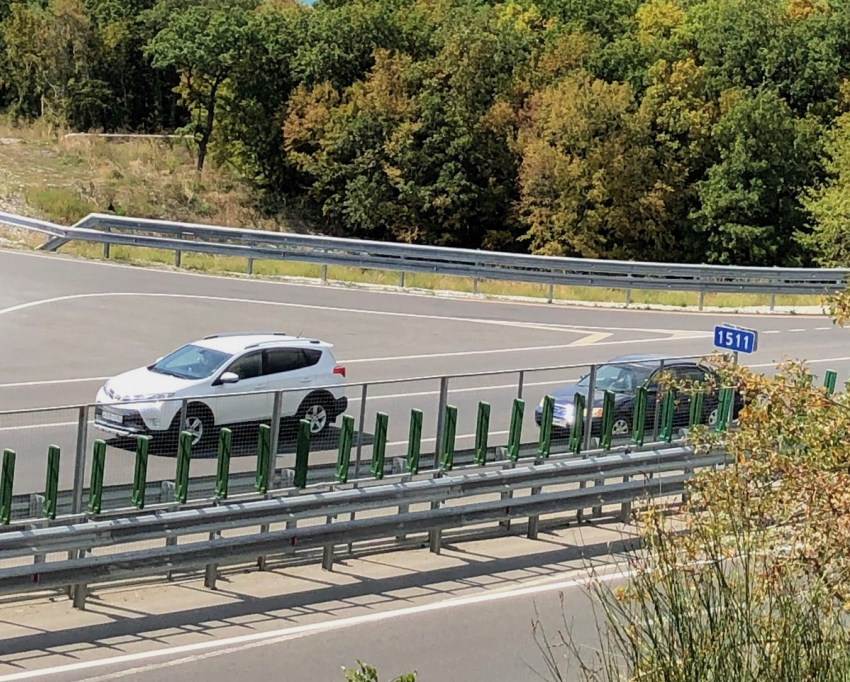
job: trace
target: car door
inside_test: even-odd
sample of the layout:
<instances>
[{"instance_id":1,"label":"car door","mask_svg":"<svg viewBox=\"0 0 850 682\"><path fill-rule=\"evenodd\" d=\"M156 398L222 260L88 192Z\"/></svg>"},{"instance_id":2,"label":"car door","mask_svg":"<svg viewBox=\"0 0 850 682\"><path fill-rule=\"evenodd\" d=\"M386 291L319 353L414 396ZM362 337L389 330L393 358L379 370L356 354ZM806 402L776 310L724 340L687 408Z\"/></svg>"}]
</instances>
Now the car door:
<instances>
[{"instance_id":1,"label":"car door","mask_svg":"<svg viewBox=\"0 0 850 682\"><path fill-rule=\"evenodd\" d=\"M238 382L230 384L213 383L214 394L228 397L216 398L213 408L217 424L242 423L270 419L274 397L271 393L259 394L255 392L269 391L270 386L263 370L263 352L258 350L247 353L239 357L226 366L219 375L228 372L236 373L240 378Z\"/></svg>"},{"instance_id":2,"label":"car door","mask_svg":"<svg viewBox=\"0 0 850 682\"><path fill-rule=\"evenodd\" d=\"M295 416L303 400L311 391L315 383L315 362L305 354L304 350L299 348L279 348L265 350L265 372L269 387L275 389L283 389L281 396L281 415L285 417Z\"/></svg>"}]
</instances>

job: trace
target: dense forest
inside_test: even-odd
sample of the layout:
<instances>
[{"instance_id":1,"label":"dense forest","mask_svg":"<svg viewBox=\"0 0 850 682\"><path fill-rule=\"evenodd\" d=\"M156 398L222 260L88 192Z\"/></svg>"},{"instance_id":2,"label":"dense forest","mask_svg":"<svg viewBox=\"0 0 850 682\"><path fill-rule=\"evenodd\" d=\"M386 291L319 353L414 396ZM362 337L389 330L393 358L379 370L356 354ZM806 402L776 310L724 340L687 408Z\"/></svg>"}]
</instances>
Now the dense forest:
<instances>
[{"instance_id":1,"label":"dense forest","mask_svg":"<svg viewBox=\"0 0 850 682\"><path fill-rule=\"evenodd\" d=\"M255 188L257 199L270 211L297 211L331 235L586 257L762 265L850 264L850 193L843 191L850 178L850 0L371 0L319 0L311 5L279 0L0 0L0 105L16 120L46 119L81 130L189 133L196 139L198 170L211 161L229 166Z\"/></svg>"}]
</instances>

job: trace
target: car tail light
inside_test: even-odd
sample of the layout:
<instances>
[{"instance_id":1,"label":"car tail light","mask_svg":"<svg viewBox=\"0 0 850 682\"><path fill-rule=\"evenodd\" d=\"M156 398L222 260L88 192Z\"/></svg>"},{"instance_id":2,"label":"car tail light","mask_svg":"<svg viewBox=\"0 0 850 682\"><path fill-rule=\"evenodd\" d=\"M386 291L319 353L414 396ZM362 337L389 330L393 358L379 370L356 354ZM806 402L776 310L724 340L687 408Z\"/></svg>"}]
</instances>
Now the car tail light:
<instances>
[{"instance_id":1,"label":"car tail light","mask_svg":"<svg viewBox=\"0 0 850 682\"><path fill-rule=\"evenodd\" d=\"M344 366L335 366L334 371L333 369L333 374L337 374L343 376L341 377L346 377L346 370Z\"/></svg>"}]
</instances>

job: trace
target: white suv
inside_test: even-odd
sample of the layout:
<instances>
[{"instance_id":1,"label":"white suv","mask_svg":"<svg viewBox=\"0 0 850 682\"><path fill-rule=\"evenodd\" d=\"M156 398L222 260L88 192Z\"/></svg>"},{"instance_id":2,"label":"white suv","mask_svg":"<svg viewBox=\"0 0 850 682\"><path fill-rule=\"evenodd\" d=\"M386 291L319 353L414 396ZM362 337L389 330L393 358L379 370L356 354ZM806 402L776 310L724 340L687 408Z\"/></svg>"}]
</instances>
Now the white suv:
<instances>
[{"instance_id":1,"label":"white suv","mask_svg":"<svg viewBox=\"0 0 850 682\"><path fill-rule=\"evenodd\" d=\"M332 345L321 341L272 333L234 333L213 335L186 345L148 366L129 371L108 380L96 395L95 425L105 432L126 436L143 433L177 436L183 399L188 399L184 429L193 434L193 445L214 441L218 427L241 423L269 422L272 416L274 395L270 391L289 389L281 394L281 416L310 420L312 434L317 435L347 409L348 402L341 384L345 383L345 368L338 365L330 350Z\"/></svg>"}]
</instances>

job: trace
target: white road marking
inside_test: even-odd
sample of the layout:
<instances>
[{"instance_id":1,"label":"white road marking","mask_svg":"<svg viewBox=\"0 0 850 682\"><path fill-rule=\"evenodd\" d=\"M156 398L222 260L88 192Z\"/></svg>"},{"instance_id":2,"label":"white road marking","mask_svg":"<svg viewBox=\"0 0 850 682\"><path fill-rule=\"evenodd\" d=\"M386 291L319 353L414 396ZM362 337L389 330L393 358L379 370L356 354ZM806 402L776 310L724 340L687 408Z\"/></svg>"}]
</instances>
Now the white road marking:
<instances>
[{"instance_id":1,"label":"white road marking","mask_svg":"<svg viewBox=\"0 0 850 682\"><path fill-rule=\"evenodd\" d=\"M554 305L546 302L519 299L511 300L495 298L472 298L456 295L463 293L446 290L422 290L410 289L396 290L373 287L358 287L357 283L341 282L314 283L299 281L296 276L289 279L261 279L255 276L245 276L235 272L228 274L217 274L165 269L152 262L136 265L90 260L78 257L64 257L57 253L34 252L0 249L0 256L19 256L44 259L87 266L128 269L137 273L154 274L213 279L222 282L236 282L269 286L306 288L327 291L329 286L356 294L415 297L432 299L447 298L455 301L506 306L537 307L551 309ZM667 310L613 308L618 312L628 315L669 315L685 314L704 317L716 317L723 313L700 311L695 308ZM564 310L606 310L586 305L572 305L560 301L555 305ZM735 317L754 318L765 318L763 313L735 313ZM824 313L798 313L796 317L805 318L823 317Z\"/></svg>"},{"instance_id":2,"label":"white road marking","mask_svg":"<svg viewBox=\"0 0 850 682\"><path fill-rule=\"evenodd\" d=\"M16 682L20 680L44 678L100 668L119 666L169 657L191 655L180 662L190 663L212 655L236 653L260 644L267 645L279 643L298 636L305 636L429 613L535 595L560 590L566 590L587 585L594 581L607 583L630 577L634 571L618 571L594 576L590 575L549 583L501 590L497 589L470 596L455 598L393 610L343 618L325 622L300 625L220 639L114 656L107 658L66 664L40 670L30 670L0 676L0 682ZM123 675L140 673L155 667L149 665L117 673ZM80 682L94 682L97 678L89 678ZM104 675L101 679L113 679L113 675Z\"/></svg>"},{"instance_id":3,"label":"white road marking","mask_svg":"<svg viewBox=\"0 0 850 682\"><path fill-rule=\"evenodd\" d=\"M219 302L328 311L355 314L433 320L513 327L560 332L591 333L598 331L639 331L664 334L669 333L690 333L686 330L662 330L654 329L606 327L588 327L577 325L557 325L553 324L452 316L444 316L392 311L386 311L262 300L187 294L136 292L99 292L91 293L72 294L27 302L0 310L0 316L51 304L85 299L119 297L141 297L171 299L201 300Z\"/></svg>"},{"instance_id":4,"label":"white road marking","mask_svg":"<svg viewBox=\"0 0 850 682\"><path fill-rule=\"evenodd\" d=\"M782 332L779 330L771 330L767 331L759 332L762 334L768 335L773 334L779 334Z\"/></svg>"},{"instance_id":5,"label":"white road marking","mask_svg":"<svg viewBox=\"0 0 850 682\"><path fill-rule=\"evenodd\" d=\"M90 377L88 378L69 379L49 380L45 380L0 384L0 388L12 388L36 386L68 384L75 383L83 383L107 380L110 377Z\"/></svg>"},{"instance_id":6,"label":"white road marking","mask_svg":"<svg viewBox=\"0 0 850 682\"><path fill-rule=\"evenodd\" d=\"M807 330L803 328L796 328L794 329L787 330L791 333L795 333L804 332Z\"/></svg>"}]
</instances>

